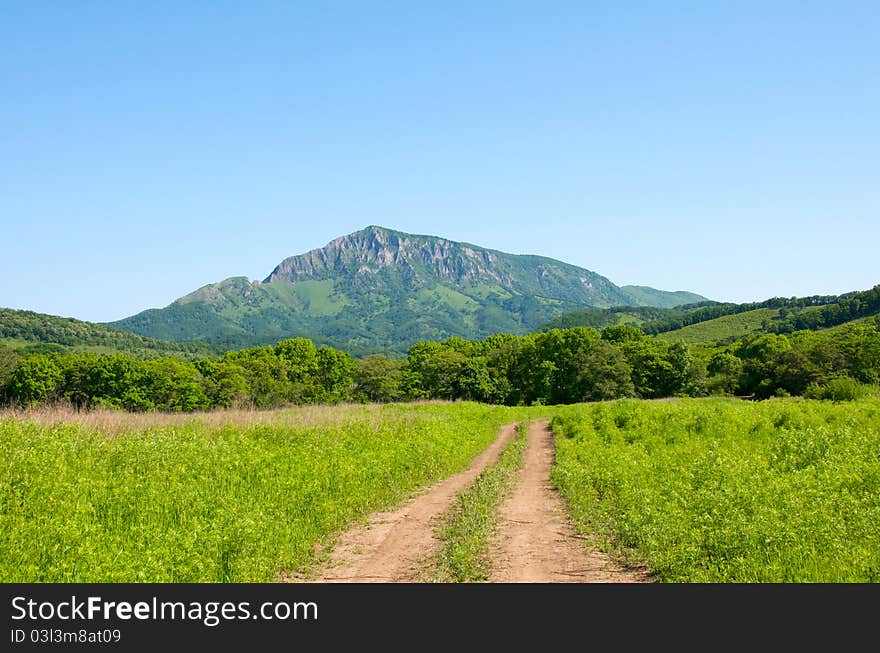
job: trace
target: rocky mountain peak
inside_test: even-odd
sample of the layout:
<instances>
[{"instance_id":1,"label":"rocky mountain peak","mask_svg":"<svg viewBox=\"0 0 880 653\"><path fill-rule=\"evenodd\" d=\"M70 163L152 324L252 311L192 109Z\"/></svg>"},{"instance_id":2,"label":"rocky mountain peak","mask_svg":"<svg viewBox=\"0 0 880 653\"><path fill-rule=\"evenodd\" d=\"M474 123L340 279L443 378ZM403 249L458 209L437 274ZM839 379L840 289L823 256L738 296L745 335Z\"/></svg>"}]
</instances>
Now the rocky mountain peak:
<instances>
[{"instance_id":1,"label":"rocky mountain peak","mask_svg":"<svg viewBox=\"0 0 880 653\"><path fill-rule=\"evenodd\" d=\"M264 281L295 281L327 278L341 273L349 275L363 275L393 268L415 279L432 276L459 283L474 283L482 279L504 284L504 276L493 269L498 257L489 250L437 237L407 234L378 226L372 225L359 231L337 238L321 248L288 258L281 262Z\"/></svg>"}]
</instances>

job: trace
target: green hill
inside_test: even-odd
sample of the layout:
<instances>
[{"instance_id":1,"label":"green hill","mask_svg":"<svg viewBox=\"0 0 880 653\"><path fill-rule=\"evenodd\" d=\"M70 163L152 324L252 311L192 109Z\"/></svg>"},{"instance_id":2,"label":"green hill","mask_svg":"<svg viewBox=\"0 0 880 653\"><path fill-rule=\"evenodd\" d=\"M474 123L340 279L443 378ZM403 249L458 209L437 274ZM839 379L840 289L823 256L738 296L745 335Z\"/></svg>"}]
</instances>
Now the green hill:
<instances>
[{"instance_id":1,"label":"green hill","mask_svg":"<svg viewBox=\"0 0 880 653\"><path fill-rule=\"evenodd\" d=\"M591 308L583 309L564 314L553 319L538 328L537 331L544 332L554 329L563 329L575 327L592 327L600 330L605 327L621 324L642 327L647 323L666 318L677 313L671 309L663 308L622 306L624 307L598 308Z\"/></svg>"},{"instance_id":2,"label":"green hill","mask_svg":"<svg viewBox=\"0 0 880 653\"><path fill-rule=\"evenodd\" d=\"M0 308L0 346L17 354L22 354L55 351L65 351L107 353L122 352L143 358L165 356L191 359L219 353L218 348L204 343L162 341L88 322L29 311Z\"/></svg>"},{"instance_id":3,"label":"green hill","mask_svg":"<svg viewBox=\"0 0 880 653\"><path fill-rule=\"evenodd\" d=\"M687 326L679 329L658 334L656 337L667 342L685 342L689 344L697 344L723 342L743 337L750 334L765 331L764 326L771 320L778 318L779 309L761 308L745 312L721 317Z\"/></svg>"},{"instance_id":4,"label":"green hill","mask_svg":"<svg viewBox=\"0 0 880 653\"><path fill-rule=\"evenodd\" d=\"M798 331L813 331L834 329L849 324L873 319L880 314L880 285L868 290L848 293L840 296L819 296L786 299L774 298L760 304L725 305L692 310L684 316L683 320L690 323L675 329L668 329L669 326L677 326L681 320L663 320L645 325L641 328L668 342L681 341L692 344L725 343L753 333L789 334ZM727 314L704 320L698 318L712 315L713 311L721 311Z\"/></svg>"},{"instance_id":5,"label":"green hill","mask_svg":"<svg viewBox=\"0 0 880 653\"><path fill-rule=\"evenodd\" d=\"M262 282L236 276L199 289L164 308L148 310L108 326L159 339L199 341L246 346L269 343L291 336L303 336L357 353L376 351L401 352L418 340L440 340L453 336L479 340L496 333L525 334L552 318L580 308L625 305L670 305L697 297L639 287L635 291L622 289L597 273L545 257L514 255L431 236L413 235L373 226L335 240L325 247L283 260Z\"/></svg>"},{"instance_id":6,"label":"green hill","mask_svg":"<svg viewBox=\"0 0 880 653\"><path fill-rule=\"evenodd\" d=\"M539 331L580 326L600 329L614 324L629 324L638 327L648 334L669 342L679 341L694 344L725 343L755 333L789 334L798 331L811 331L828 329L858 321L868 320L880 314L880 285L871 289L837 296L816 296L784 298L772 298L762 302L738 304L706 301L671 308L615 307L600 309L584 309L561 315L543 325Z\"/></svg>"}]
</instances>

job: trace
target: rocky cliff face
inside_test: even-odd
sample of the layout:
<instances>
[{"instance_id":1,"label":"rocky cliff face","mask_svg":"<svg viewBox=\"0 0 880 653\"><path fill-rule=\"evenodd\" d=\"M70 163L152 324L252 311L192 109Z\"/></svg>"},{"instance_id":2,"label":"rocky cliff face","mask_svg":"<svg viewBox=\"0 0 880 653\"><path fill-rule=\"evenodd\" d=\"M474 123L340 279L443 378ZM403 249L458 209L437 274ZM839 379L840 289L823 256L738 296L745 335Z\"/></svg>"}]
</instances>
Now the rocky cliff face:
<instances>
[{"instance_id":1,"label":"rocky cliff face","mask_svg":"<svg viewBox=\"0 0 880 653\"><path fill-rule=\"evenodd\" d=\"M510 281L493 269L499 260L492 251L435 237L411 235L371 225L363 230L335 239L324 247L299 255L290 257L281 262L265 280L265 282L282 281L294 282L309 279L320 279L340 274L357 275L374 273L384 269L397 268L403 271L409 270L418 276L430 275L446 281L469 284L490 279L501 284Z\"/></svg>"},{"instance_id":2,"label":"rocky cliff face","mask_svg":"<svg viewBox=\"0 0 880 653\"><path fill-rule=\"evenodd\" d=\"M283 260L264 281L295 283L299 281L346 278L354 285L374 285L369 276L379 273L404 279L414 288L439 283L460 287L493 286L516 293L557 293L561 291L575 301L604 306L627 302L629 298L609 280L593 272L547 258L508 254L432 236L412 235L371 225L365 229L332 241L327 246Z\"/></svg>"}]
</instances>

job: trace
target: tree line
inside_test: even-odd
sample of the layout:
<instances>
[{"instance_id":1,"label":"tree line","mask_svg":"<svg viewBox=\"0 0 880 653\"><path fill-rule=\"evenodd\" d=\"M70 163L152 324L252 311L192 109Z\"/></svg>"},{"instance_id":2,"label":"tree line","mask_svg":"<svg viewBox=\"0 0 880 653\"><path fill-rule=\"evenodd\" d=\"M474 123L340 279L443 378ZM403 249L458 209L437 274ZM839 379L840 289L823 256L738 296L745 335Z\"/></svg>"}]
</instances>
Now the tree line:
<instances>
[{"instance_id":1,"label":"tree line","mask_svg":"<svg viewBox=\"0 0 880 653\"><path fill-rule=\"evenodd\" d=\"M780 309L778 319L765 326L765 330L772 333L790 333L803 330L818 330L832 327L861 318L880 314L880 284L870 290L843 297L832 303L807 310L789 310L785 308Z\"/></svg>"},{"instance_id":2,"label":"tree line","mask_svg":"<svg viewBox=\"0 0 880 653\"><path fill-rule=\"evenodd\" d=\"M510 405L565 404L633 397L649 399L716 394L746 395L761 398L787 395L830 396L845 390L880 383L880 325L879 321L849 325L833 332L799 332L791 335L769 334L748 337L726 347L695 353L687 344L663 342L630 325L614 325L601 329L576 327L520 336L499 333L484 340L447 339L441 342L421 341L411 347L406 357L397 358L379 354L356 358L343 351L301 338L285 339L274 345L227 352L220 358L202 358L192 361L169 357L144 359L121 353L111 354L49 352L27 355L0 368L0 394L6 404L25 405L65 401L79 408L109 407L137 411L183 411L242 406L269 408L293 404L406 401L424 399L467 400Z\"/></svg>"},{"instance_id":3,"label":"tree line","mask_svg":"<svg viewBox=\"0 0 880 653\"><path fill-rule=\"evenodd\" d=\"M713 353L706 366L708 378L707 390L716 393L728 393L752 396L762 399L774 396L805 396L817 398L854 398L865 391L866 387L880 385L880 316L872 321L848 324L830 331L798 331L789 335L781 334L762 334L749 336ZM850 395L846 397L834 396L840 394Z\"/></svg>"}]
</instances>

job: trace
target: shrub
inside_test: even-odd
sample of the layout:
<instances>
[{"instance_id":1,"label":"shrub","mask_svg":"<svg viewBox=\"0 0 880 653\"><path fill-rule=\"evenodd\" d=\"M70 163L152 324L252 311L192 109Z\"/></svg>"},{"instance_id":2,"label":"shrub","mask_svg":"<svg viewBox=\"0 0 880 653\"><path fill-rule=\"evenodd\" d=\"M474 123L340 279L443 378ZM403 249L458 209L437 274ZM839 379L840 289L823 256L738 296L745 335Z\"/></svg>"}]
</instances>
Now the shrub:
<instances>
[{"instance_id":1,"label":"shrub","mask_svg":"<svg viewBox=\"0 0 880 653\"><path fill-rule=\"evenodd\" d=\"M820 385L816 383L811 384L805 392L805 397L812 399L817 399L837 401L853 401L864 398L868 395L869 387L852 378L843 376L831 379L824 385Z\"/></svg>"}]
</instances>

